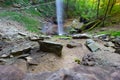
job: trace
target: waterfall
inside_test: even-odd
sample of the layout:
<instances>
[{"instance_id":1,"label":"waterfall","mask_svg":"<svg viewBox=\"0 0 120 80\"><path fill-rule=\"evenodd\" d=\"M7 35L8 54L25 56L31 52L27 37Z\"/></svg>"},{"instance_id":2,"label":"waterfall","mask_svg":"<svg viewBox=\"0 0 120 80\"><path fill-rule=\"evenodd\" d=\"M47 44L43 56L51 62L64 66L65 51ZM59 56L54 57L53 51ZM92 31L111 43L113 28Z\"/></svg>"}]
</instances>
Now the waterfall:
<instances>
[{"instance_id":1,"label":"waterfall","mask_svg":"<svg viewBox=\"0 0 120 80\"><path fill-rule=\"evenodd\" d=\"M63 27L63 0L56 0L56 9L57 17L58 29L58 35L63 35L64 34Z\"/></svg>"}]
</instances>

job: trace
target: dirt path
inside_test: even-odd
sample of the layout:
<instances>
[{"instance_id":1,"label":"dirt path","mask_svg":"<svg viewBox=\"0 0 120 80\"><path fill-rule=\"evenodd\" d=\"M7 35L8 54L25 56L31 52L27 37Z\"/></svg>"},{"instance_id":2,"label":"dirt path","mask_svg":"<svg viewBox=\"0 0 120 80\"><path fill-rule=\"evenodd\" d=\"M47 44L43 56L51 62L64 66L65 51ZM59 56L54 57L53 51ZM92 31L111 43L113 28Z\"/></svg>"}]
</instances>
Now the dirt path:
<instances>
[{"instance_id":1,"label":"dirt path","mask_svg":"<svg viewBox=\"0 0 120 80\"><path fill-rule=\"evenodd\" d=\"M52 53L42 53L44 52L33 53L33 55L32 55L37 62L39 62L39 65L37 66L35 66L29 70L36 73L37 72L54 71L62 68L71 68L76 65L78 65L75 61L75 59L79 59L81 60L84 55L88 53L90 53L90 52L84 45L85 40L71 40L74 41L78 42L82 45L81 47L77 47L72 49L67 48L66 45L66 44L71 41L68 40L60 40L56 41L59 42L63 44L64 46L62 52L62 57L59 57ZM41 57L41 54L45 54L45 56Z\"/></svg>"},{"instance_id":2,"label":"dirt path","mask_svg":"<svg viewBox=\"0 0 120 80\"><path fill-rule=\"evenodd\" d=\"M56 39L58 38L54 39L49 39L49 41L52 41L62 43L64 47L63 48L62 53L62 57L59 57L52 53L40 52L37 51L39 47L37 43L36 44L34 49L33 47L33 49L30 56L32 57L34 61L38 63L38 65L30 65L29 67L27 64L26 68L27 69L26 71L24 66L25 65L28 63L25 61L24 61L18 64L17 67L20 68L24 68L25 71L35 73L49 71L55 71L62 68L70 68L74 66L78 65L75 61L75 59L80 59L80 61L81 61L84 55L90 53L91 53L87 47L85 45L86 39L80 39L74 40L76 39L66 40ZM17 35L19 31L26 32L22 25L18 23L11 21L0 21L0 34L10 36L11 36L12 34L13 38L16 33ZM118 65L120 65L120 55L115 53L113 53L113 49L111 48L105 48L104 43L105 42L97 41L100 45L100 46L102 49L102 51L96 52L97 56L106 61L108 61L112 63L114 63ZM66 43L67 44L72 41L78 43L82 46L74 47L76 48L71 48L71 49L66 47ZM22 63L25 62L25 64Z\"/></svg>"}]
</instances>

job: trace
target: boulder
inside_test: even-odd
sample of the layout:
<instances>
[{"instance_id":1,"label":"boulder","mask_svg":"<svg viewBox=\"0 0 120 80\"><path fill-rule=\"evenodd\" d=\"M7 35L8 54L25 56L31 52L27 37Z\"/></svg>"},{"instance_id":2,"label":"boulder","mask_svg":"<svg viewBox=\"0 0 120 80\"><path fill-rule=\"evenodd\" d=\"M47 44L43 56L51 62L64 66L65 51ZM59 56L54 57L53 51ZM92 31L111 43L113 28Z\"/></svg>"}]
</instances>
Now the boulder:
<instances>
[{"instance_id":1,"label":"boulder","mask_svg":"<svg viewBox=\"0 0 120 80\"><path fill-rule=\"evenodd\" d=\"M99 66L94 67L80 66L76 66L76 67L69 69L61 69L57 71L56 71L53 73L48 72L39 74L32 74L26 75L28 76L24 79L22 80L119 80L120 78L119 73L120 75L120 69L116 69L116 70L112 68L108 67L97 67Z\"/></svg>"},{"instance_id":2,"label":"boulder","mask_svg":"<svg viewBox=\"0 0 120 80\"><path fill-rule=\"evenodd\" d=\"M23 80L24 76L24 73L16 67L14 66L7 65L3 66L0 65L0 80Z\"/></svg>"},{"instance_id":3,"label":"boulder","mask_svg":"<svg viewBox=\"0 0 120 80\"><path fill-rule=\"evenodd\" d=\"M62 54L62 51L63 45L59 43L47 41L42 41L38 43L40 44L40 50L46 52L54 53L59 56L63 55Z\"/></svg>"}]
</instances>

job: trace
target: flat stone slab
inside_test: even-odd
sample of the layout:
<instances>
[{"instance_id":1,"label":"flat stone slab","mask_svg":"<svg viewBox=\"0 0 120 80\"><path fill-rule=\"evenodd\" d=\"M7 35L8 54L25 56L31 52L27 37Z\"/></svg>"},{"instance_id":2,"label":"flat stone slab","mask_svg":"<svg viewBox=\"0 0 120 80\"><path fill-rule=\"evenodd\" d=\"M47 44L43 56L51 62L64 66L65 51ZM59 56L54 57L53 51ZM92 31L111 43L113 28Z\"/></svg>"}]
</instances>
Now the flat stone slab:
<instances>
[{"instance_id":1,"label":"flat stone slab","mask_svg":"<svg viewBox=\"0 0 120 80\"><path fill-rule=\"evenodd\" d=\"M89 38L86 42L86 46L93 52L95 52L100 49L98 45L94 40L90 39Z\"/></svg>"},{"instance_id":2,"label":"flat stone slab","mask_svg":"<svg viewBox=\"0 0 120 80\"><path fill-rule=\"evenodd\" d=\"M59 43L47 41L43 41L39 42L40 46L40 50L46 52L54 53L58 55L59 56L63 55L62 54L62 51L63 45Z\"/></svg>"},{"instance_id":3,"label":"flat stone slab","mask_svg":"<svg viewBox=\"0 0 120 80\"><path fill-rule=\"evenodd\" d=\"M20 46L22 47L18 46L16 47L14 47L13 50L12 49L10 54L14 56L18 56L24 54L30 53L31 49L31 46Z\"/></svg>"}]
</instances>

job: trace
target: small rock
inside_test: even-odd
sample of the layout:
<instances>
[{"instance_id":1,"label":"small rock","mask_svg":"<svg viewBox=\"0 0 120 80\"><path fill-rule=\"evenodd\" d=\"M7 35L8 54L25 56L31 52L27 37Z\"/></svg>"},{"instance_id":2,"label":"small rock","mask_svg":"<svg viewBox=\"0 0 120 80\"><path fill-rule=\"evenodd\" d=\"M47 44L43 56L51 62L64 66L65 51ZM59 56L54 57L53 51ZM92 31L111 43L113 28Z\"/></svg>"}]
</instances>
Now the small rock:
<instances>
[{"instance_id":1,"label":"small rock","mask_svg":"<svg viewBox=\"0 0 120 80\"><path fill-rule=\"evenodd\" d=\"M114 43L116 47L120 47L120 38L115 38L112 42Z\"/></svg>"},{"instance_id":2,"label":"small rock","mask_svg":"<svg viewBox=\"0 0 120 80\"><path fill-rule=\"evenodd\" d=\"M6 54L5 54L4 54L0 56L1 58L5 58L10 56Z\"/></svg>"},{"instance_id":3,"label":"small rock","mask_svg":"<svg viewBox=\"0 0 120 80\"><path fill-rule=\"evenodd\" d=\"M96 63L96 57L95 59L94 54L89 53L91 54L87 54L82 58L82 62L80 62L84 65L89 66L94 66Z\"/></svg>"},{"instance_id":4,"label":"small rock","mask_svg":"<svg viewBox=\"0 0 120 80\"><path fill-rule=\"evenodd\" d=\"M100 31L106 31L108 29L106 28L101 28Z\"/></svg>"},{"instance_id":5,"label":"small rock","mask_svg":"<svg viewBox=\"0 0 120 80\"><path fill-rule=\"evenodd\" d=\"M57 54L59 56L63 55L62 54L62 51L63 45L59 43L52 42L48 41L42 41L38 44L40 44L40 50L46 52L51 52Z\"/></svg>"},{"instance_id":6,"label":"small rock","mask_svg":"<svg viewBox=\"0 0 120 80\"><path fill-rule=\"evenodd\" d=\"M101 49L97 46L99 45L91 39L88 39L86 42L86 46L93 52L95 52Z\"/></svg>"},{"instance_id":7,"label":"small rock","mask_svg":"<svg viewBox=\"0 0 120 80\"><path fill-rule=\"evenodd\" d=\"M31 57L30 56L26 57L26 58L29 65L38 65L38 63Z\"/></svg>"},{"instance_id":8,"label":"small rock","mask_svg":"<svg viewBox=\"0 0 120 80\"><path fill-rule=\"evenodd\" d=\"M32 41L43 41L44 39L44 37L35 36L31 36L28 38Z\"/></svg>"},{"instance_id":9,"label":"small rock","mask_svg":"<svg viewBox=\"0 0 120 80\"><path fill-rule=\"evenodd\" d=\"M74 39L87 39L91 38L91 36L87 34L76 34L71 37Z\"/></svg>"},{"instance_id":10,"label":"small rock","mask_svg":"<svg viewBox=\"0 0 120 80\"><path fill-rule=\"evenodd\" d=\"M49 35L50 36L42 35L39 37L46 39L50 39L53 38Z\"/></svg>"},{"instance_id":11,"label":"small rock","mask_svg":"<svg viewBox=\"0 0 120 80\"><path fill-rule=\"evenodd\" d=\"M17 8L21 8L21 5L19 4L14 3L13 6L13 7Z\"/></svg>"},{"instance_id":12,"label":"small rock","mask_svg":"<svg viewBox=\"0 0 120 80\"><path fill-rule=\"evenodd\" d=\"M81 43L71 42L67 44L67 47L70 48L78 47L82 47L82 44Z\"/></svg>"},{"instance_id":13,"label":"small rock","mask_svg":"<svg viewBox=\"0 0 120 80\"><path fill-rule=\"evenodd\" d=\"M19 35L23 36L27 36L27 34L22 32L18 32Z\"/></svg>"},{"instance_id":14,"label":"small rock","mask_svg":"<svg viewBox=\"0 0 120 80\"><path fill-rule=\"evenodd\" d=\"M104 44L104 46L109 47L114 47L115 45L111 42L106 42L108 43Z\"/></svg>"},{"instance_id":15,"label":"small rock","mask_svg":"<svg viewBox=\"0 0 120 80\"><path fill-rule=\"evenodd\" d=\"M94 38L98 38L104 41L109 41L110 37L110 35L108 34L99 34L101 35L94 36Z\"/></svg>"}]
</instances>

